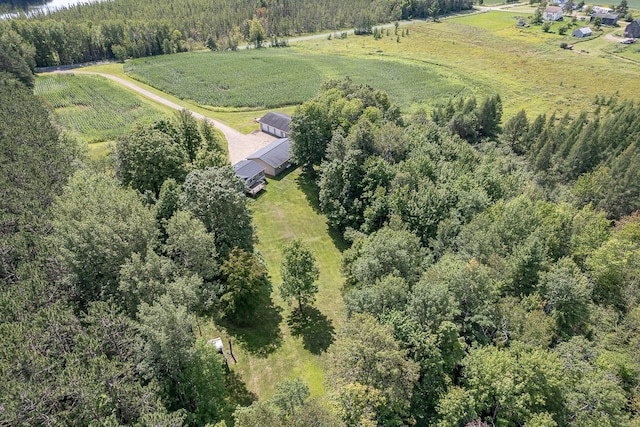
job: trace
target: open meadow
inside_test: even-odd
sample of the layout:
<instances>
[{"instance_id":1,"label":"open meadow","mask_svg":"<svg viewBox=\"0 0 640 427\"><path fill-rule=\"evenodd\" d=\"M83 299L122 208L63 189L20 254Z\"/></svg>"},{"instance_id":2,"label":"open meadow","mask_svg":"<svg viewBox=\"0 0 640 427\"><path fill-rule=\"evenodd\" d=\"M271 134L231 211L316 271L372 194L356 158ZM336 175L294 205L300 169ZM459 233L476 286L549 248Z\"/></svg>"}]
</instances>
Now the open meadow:
<instances>
[{"instance_id":1,"label":"open meadow","mask_svg":"<svg viewBox=\"0 0 640 427\"><path fill-rule=\"evenodd\" d=\"M571 37L571 22L555 23L547 34L538 26L516 28L517 18L529 16L520 9L516 10L493 11L410 25L395 35L393 29L383 31L383 37L377 40L370 36L327 37L298 43L289 48L225 52L200 52L139 59L125 64L126 70L131 76L155 87L199 104L243 108L262 108L298 104L313 96L323 79L349 76L356 82L370 84L389 93L393 101L409 112L432 106L460 93L474 93L480 97L492 93L501 94L507 117L524 107L530 115L555 111L560 113L591 110L596 95L628 97L640 92L637 63L620 59L626 57L633 59L636 46L632 45L621 48L617 42L600 40L604 33L620 31L603 27L603 33L597 32L592 39L581 41ZM566 35L558 35L558 28L567 23L570 27ZM577 45L572 51L559 48L562 42ZM578 21L574 26L586 25Z\"/></svg>"},{"instance_id":2,"label":"open meadow","mask_svg":"<svg viewBox=\"0 0 640 427\"><path fill-rule=\"evenodd\" d=\"M61 127L84 142L90 143L114 140L130 131L133 125L138 122L144 122L149 123L165 114L157 105L141 98L100 76L64 74L47 74L36 78L35 94L43 99L52 111L54 121Z\"/></svg>"}]
</instances>

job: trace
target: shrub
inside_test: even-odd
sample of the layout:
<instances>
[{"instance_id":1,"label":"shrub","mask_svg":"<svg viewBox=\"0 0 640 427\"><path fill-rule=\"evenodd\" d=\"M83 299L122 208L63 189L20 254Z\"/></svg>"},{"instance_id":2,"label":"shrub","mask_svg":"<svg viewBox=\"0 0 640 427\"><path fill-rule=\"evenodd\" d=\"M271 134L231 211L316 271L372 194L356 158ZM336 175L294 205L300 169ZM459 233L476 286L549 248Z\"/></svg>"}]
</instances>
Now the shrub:
<instances>
[{"instance_id":1,"label":"shrub","mask_svg":"<svg viewBox=\"0 0 640 427\"><path fill-rule=\"evenodd\" d=\"M542 26L542 31L545 31L543 32L548 33L550 30L552 24L549 22L544 22Z\"/></svg>"},{"instance_id":2,"label":"shrub","mask_svg":"<svg viewBox=\"0 0 640 427\"><path fill-rule=\"evenodd\" d=\"M558 29L558 33L561 35L565 35L566 34L568 29L567 25L563 25Z\"/></svg>"}]
</instances>

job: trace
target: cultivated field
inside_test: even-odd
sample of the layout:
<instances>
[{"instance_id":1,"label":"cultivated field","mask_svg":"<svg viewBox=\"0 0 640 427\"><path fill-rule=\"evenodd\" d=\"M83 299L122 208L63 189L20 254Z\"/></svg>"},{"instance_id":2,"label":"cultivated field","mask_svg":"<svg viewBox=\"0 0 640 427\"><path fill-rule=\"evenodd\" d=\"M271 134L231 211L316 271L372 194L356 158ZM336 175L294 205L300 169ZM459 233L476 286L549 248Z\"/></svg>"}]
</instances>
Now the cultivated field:
<instances>
[{"instance_id":1,"label":"cultivated field","mask_svg":"<svg viewBox=\"0 0 640 427\"><path fill-rule=\"evenodd\" d=\"M206 105L234 107L263 107L297 104L315 95L322 79L345 76L387 91L392 99L408 111L431 107L436 103L462 92L472 92L481 97L490 93L501 93L506 117L524 107L530 115L555 111L561 113L591 110L596 95L631 97L640 91L638 63L623 58L635 59L638 55L636 45L621 46L617 43L603 40L603 34L620 32L620 28L614 29L605 28L590 40L580 41L571 37L572 26L565 35L558 34L559 27L571 22L555 23L549 33L544 33L539 25L518 29L515 24L520 16L526 18L532 9L527 7L450 18L438 23L431 22L419 23L408 27L409 34L396 36L392 29L379 40L369 36L350 36L345 39L332 37L303 42L287 49L271 49L234 52L202 52L141 59L125 64L132 76L163 90ZM576 45L573 51L559 49L562 42ZM579 21L576 26L585 26Z\"/></svg>"},{"instance_id":2,"label":"cultivated field","mask_svg":"<svg viewBox=\"0 0 640 427\"><path fill-rule=\"evenodd\" d=\"M466 88L466 80L425 61L404 61L385 57L374 49L365 56L326 54L309 54L305 49L267 49L232 52L197 52L135 60L125 64L125 70L133 77L156 88L203 105L218 107L259 108L272 108L301 103L314 96L323 80L348 76L357 82L366 83L388 92L395 101L406 107L410 105L453 96Z\"/></svg>"},{"instance_id":3,"label":"cultivated field","mask_svg":"<svg viewBox=\"0 0 640 427\"><path fill-rule=\"evenodd\" d=\"M151 122L155 119L161 117L164 113L153 104L141 98L100 76L80 75L60 75L49 74L36 77L35 94L41 97L52 110L54 121L80 139L89 143L112 140L127 133L136 122Z\"/></svg>"}]
</instances>

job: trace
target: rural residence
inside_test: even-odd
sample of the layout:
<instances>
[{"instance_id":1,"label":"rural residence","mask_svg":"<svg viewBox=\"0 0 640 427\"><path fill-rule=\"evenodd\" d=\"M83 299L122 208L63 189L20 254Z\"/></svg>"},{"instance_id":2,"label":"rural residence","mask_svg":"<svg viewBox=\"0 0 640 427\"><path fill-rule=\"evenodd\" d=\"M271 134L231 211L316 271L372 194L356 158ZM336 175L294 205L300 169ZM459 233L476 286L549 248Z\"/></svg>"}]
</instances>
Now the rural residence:
<instances>
[{"instance_id":1,"label":"rural residence","mask_svg":"<svg viewBox=\"0 0 640 427\"><path fill-rule=\"evenodd\" d=\"M602 25L611 26L615 26L617 25L618 17L620 17L616 14L606 13L596 13L591 16L590 21L591 22L593 22L598 18L602 19L601 20Z\"/></svg>"},{"instance_id":2,"label":"rural residence","mask_svg":"<svg viewBox=\"0 0 640 427\"><path fill-rule=\"evenodd\" d=\"M561 7L557 6L550 6L546 7L543 13L543 18L546 20L553 21L557 21L561 19L563 15L563 11Z\"/></svg>"},{"instance_id":3,"label":"rural residence","mask_svg":"<svg viewBox=\"0 0 640 427\"><path fill-rule=\"evenodd\" d=\"M290 152L291 144L289 138L281 138L274 141L247 157L247 159L252 160L261 165L264 169L264 173L268 176L275 177L291 166L291 156Z\"/></svg>"},{"instance_id":4,"label":"rural residence","mask_svg":"<svg viewBox=\"0 0 640 427\"><path fill-rule=\"evenodd\" d=\"M593 6L592 8L592 12L594 13L605 14L609 14L613 12L613 9L605 7L597 6Z\"/></svg>"},{"instance_id":5,"label":"rural residence","mask_svg":"<svg viewBox=\"0 0 640 427\"><path fill-rule=\"evenodd\" d=\"M261 131L281 138L285 138L289 136L290 128L289 128L291 117L283 113L275 112L269 112L261 118L257 120L260 123Z\"/></svg>"},{"instance_id":6,"label":"rural residence","mask_svg":"<svg viewBox=\"0 0 640 427\"><path fill-rule=\"evenodd\" d=\"M255 161L244 159L232 166L235 172L235 174L243 180L245 184L245 192L253 196L265 188L265 168Z\"/></svg>"},{"instance_id":7,"label":"rural residence","mask_svg":"<svg viewBox=\"0 0 640 427\"><path fill-rule=\"evenodd\" d=\"M581 38L588 37L592 35L592 31L591 28L587 27L582 27L584 28L580 28L573 31L572 36L575 37Z\"/></svg>"},{"instance_id":8,"label":"rural residence","mask_svg":"<svg viewBox=\"0 0 640 427\"><path fill-rule=\"evenodd\" d=\"M637 19L626 26L625 29L624 36L627 37L636 38L640 38L640 19Z\"/></svg>"}]
</instances>

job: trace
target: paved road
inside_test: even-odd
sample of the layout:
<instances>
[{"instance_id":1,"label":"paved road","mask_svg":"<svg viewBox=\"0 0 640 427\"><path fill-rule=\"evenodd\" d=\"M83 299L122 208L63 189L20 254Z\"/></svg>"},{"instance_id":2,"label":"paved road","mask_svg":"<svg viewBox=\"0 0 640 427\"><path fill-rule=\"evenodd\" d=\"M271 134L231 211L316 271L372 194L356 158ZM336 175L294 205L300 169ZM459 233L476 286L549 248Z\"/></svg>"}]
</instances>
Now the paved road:
<instances>
[{"instance_id":1,"label":"paved road","mask_svg":"<svg viewBox=\"0 0 640 427\"><path fill-rule=\"evenodd\" d=\"M222 132L227 140L230 161L233 165L247 156L275 139L273 136L260 132L256 132L246 135L221 122L207 117L199 113L189 110L195 118L206 121L212 124ZM111 80L156 102L176 110L181 110L185 108L161 96L151 92L129 81L113 75L105 73L83 71L77 70L57 70L53 73L65 73L78 74L99 75Z\"/></svg>"}]
</instances>

